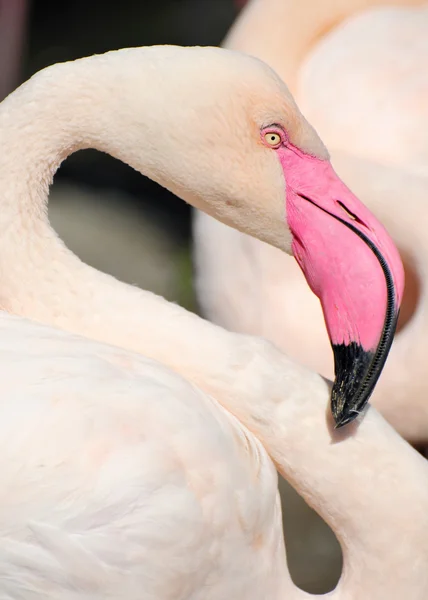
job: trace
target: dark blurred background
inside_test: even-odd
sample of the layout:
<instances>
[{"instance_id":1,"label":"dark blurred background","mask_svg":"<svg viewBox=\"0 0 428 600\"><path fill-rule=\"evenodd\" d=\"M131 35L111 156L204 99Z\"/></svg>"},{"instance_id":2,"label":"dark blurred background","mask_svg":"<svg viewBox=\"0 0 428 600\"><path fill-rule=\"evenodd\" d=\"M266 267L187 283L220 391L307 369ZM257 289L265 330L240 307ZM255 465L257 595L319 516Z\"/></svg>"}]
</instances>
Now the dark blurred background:
<instances>
[{"instance_id":1,"label":"dark blurred background","mask_svg":"<svg viewBox=\"0 0 428 600\"><path fill-rule=\"evenodd\" d=\"M87 150L76 153L64 162L56 176L50 198L49 211L52 224L70 248L86 262L123 280L152 290L195 310L191 281L190 236L190 208L167 191L122 163L102 153ZM27 0L0 0L0 100L20 83L48 65L118 48L157 44L200 45L219 45L238 12L239 3L232 0L124 0L111 4L101 0L45 1Z\"/></svg>"},{"instance_id":2,"label":"dark blurred background","mask_svg":"<svg viewBox=\"0 0 428 600\"><path fill-rule=\"evenodd\" d=\"M86 150L77 153L66 160L57 173L49 198L49 215L52 224L66 244L85 262L122 280L153 291L192 310L197 310L192 284L191 240L191 211L187 205L159 186L120 162L99 152ZM197 45L219 45L245 0L124 0L110 4L102 0L0 0L0 100L20 83L42 68L51 64L124 47L158 44ZM330 530L284 481L280 485L285 511L284 523L287 536L287 556L291 573L295 582L307 591L322 593L333 588L339 577L341 566L341 551Z\"/></svg>"}]
</instances>

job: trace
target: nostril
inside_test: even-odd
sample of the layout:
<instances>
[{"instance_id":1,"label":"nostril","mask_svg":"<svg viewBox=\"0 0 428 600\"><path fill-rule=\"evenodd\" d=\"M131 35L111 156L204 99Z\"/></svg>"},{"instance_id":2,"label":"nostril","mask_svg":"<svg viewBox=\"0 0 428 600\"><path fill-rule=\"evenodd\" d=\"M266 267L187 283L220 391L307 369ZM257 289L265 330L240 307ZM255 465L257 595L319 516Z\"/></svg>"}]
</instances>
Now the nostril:
<instances>
[{"instance_id":1,"label":"nostril","mask_svg":"<svg viewBox=\"0 0 428 600\"><path fill-rule=\"evenodd\" d=\"M335 200L338 206L346 213L347 217L370 231L372 229L356 215L349 210L340 200ZM307 196L299 192L295 192L297 196L313 204L328 214L329 214L335 218L339 218L339 217L331 213L325 209L319 206L312 200Z\"/></svg>"},{"instance_id":2,"label":"nostril","mask_svg":"<svg viewBox=\"0 0 428 600\"><path fill-rule=\"evenodd\" d=\"M346 214L349 218L361 225L367 229L369 229L365 223L356 215L349 210L340 200L336 200L337 203Z\"/></svg>"}]
</instances>

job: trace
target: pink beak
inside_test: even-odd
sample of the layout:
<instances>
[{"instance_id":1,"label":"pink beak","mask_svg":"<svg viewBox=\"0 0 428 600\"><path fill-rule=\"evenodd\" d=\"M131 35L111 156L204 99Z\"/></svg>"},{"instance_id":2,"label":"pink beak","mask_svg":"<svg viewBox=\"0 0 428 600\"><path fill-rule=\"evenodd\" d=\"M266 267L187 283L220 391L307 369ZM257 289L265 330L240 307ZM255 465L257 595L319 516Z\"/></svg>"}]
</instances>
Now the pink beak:
<instances>
[{"instance_id":1,"label":"pink beak","mask_svg":"<svg viewBox=\"0 0 428 600\"><path fill-rule=\"evenodd\" d=\"M404 271L398 251L384 228L338 177L329 161L319 159L304 153L288 143L278 150L287 185L287 221L293 236L292 251L312 290L320 299L335 358L335 380L332 392L332 412L337 428L347 424L362 412L372 393L383 368L393 340L404 287Z\"/></svg>"}]
</instances>

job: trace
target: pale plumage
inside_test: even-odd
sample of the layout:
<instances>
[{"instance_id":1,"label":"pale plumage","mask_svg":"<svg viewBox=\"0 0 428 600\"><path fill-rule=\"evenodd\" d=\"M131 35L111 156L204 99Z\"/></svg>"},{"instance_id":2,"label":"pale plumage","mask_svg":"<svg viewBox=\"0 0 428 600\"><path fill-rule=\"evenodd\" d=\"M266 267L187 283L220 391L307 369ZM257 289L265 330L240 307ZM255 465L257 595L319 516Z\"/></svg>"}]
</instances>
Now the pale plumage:
<instances>
[{"instance_id":1,"label":"pale plumage","mask_svg":"<svg viewBox=\"0 0 428 600\"><path fill-rule=\"evenodd\" d=\"M428 4L417 7L407 6L403 6L377 7L363 12L345 21L322 38L307 55L300 69L296 93L301 108L308 119L316 124L317 130L331 148L418 174L428 176L428 143L424 128L428 121Z\"/></svg>"},{"instance_id":2,"label":"pale plumage","mask_svg":"<svg viewBox=\"0 0 428 600\"><path fill-rule=\"evenodd\" d=\"M293 585L286 568L275 466L323 516L337 534L344 550L345 572L333 598L345 600L359 595L376 598L425 600L428 586L424 557L428 555L428 466L372 409L347 434L335 432L326 413L330 389L322 378L293 364L266 341L227 332L154 295L123 284L84 265L62 245L49 226L45 212L48 185L59 162L71 151L90 146L110 152L226 222L288 251L291 235L284 221L284 176L290 175L259 137L272 118L287 130L292 142L326 160L326 151L276 76L259 61L216 49L151 48L125 50L46 69L0 105L0 171L2 210L0 214L0 294L2 307L22 317L0 313L0 376L2 383L0 435L3 450L0 457L0 593L5 600L105 600L222 600L229 598L294 600L309 597ZM86 336L80 337L22 319L23 315ZM389 244L387 234L366 212L381 242ZM387 583L382 567L386 558L396 577ZM392 542L404 528L407 534L399 549ZM391 268L399 278L400 264L391 253Z\"/></svg>"},{"instance_id":3,"label":"pale plumage","mask_svg":"<svg viewBox=\"0 0 428 600\"><path fill-rule=\"evenodd\" d=\"M226 45L258 56L274 67L295 92L304 113L317 128L331 151L333 163L340 174L388 228L402 252L408 267L408 286L402 309L403 324L412 316L413 321L397 335L388 364L372 400L393 425L412 442L423 443L428 439L428 408L424 370L426 338L424 281L428 254L423 223L424 201L428 187L427 167L428 147L424 124L428 123L426 95L428 66L427 40L428 8L421 2L353 1L317 4L313 2L297 3L286 0L250 0L226 39ZM260 242L212 220L206 215L198 214L195 218L196 257L198 288L204 313L216 322L233 330L262 335L273 341L293 358L331 378L333 374L333 361L318 299L311 294L300 270L291 258Z\"/></svg>"},{"instance_id":4,"label":"pale plumage","mask_svg":"<svg viewBox=\"0 0 428 600\"><path fill-rule=\"evenodd\" d=\"M425 600L428 588L426 564L428 557L428 471L426 463L371 410L360 427L347 440L324 425L328 388L321 378L293 365L266 343L231 334L220 344L217 328L206 326L216 342L216 351L237 355L222 364L223 389L215 390L222 403L239 415L239 422L213 398L161 364L141 356L3 314L0 318L0 371L3 387L1 406L1 452L0 587L3 599L20 600L48 598L90 600L109 598L171 600L192 598L221 600L226 597L296 599L309 597L293 585L286 570L275 468L261 443L240 421L255 430L280 470L335 529L344 550L345 574L332 598L345 599L356 597ZM396 575L385 581L384 569L387 564Z\"/></svg>"},{"instance_id":5,"label":"pale plumage","mask_svg":"<svg viewBox=\"0 0 428 600\"><path fill-rule=\"evenodd\" d=\"M229 594L251 598L260 597L260 589L280 590L284 566L280 508L277 501L276 472L260 442L213 399L161 364L114 347L102 345L2 314L0 318L1 344L0 370L3 387L1 406L1 441L0 596L16 600L34 598L123 598L130 599L223 598ZM252 578L243 577L251 567Z\"/></svg>"}]
</instances>

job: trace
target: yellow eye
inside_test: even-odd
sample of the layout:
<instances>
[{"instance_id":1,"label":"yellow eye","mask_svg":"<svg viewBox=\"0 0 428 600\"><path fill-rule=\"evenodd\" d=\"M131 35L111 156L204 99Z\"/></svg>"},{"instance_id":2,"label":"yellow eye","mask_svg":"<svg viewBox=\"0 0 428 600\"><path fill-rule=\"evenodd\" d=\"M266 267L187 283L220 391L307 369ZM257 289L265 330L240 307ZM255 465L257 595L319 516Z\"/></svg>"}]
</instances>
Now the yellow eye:
<instances>
[{"instance_id":1,"label":"yellow eye","mask_svg":"<svg viewBox=\"0 0 428 600\"><path fill-rule=\"evenodd\" d=\"M281 143L281 137L278 133L272 132L269 132L265 133L264 138L268 145L274 147L279 146Z\"/></svg>"}]
</instances>

